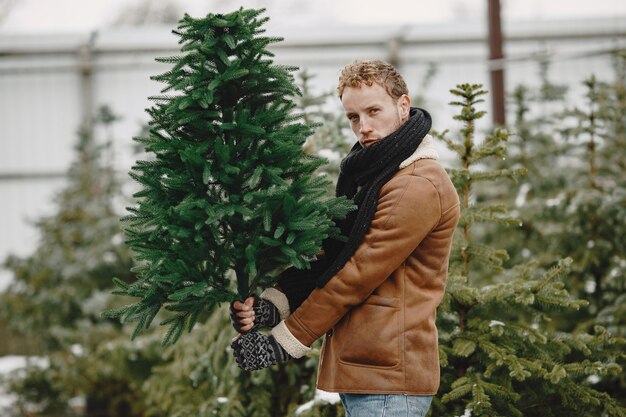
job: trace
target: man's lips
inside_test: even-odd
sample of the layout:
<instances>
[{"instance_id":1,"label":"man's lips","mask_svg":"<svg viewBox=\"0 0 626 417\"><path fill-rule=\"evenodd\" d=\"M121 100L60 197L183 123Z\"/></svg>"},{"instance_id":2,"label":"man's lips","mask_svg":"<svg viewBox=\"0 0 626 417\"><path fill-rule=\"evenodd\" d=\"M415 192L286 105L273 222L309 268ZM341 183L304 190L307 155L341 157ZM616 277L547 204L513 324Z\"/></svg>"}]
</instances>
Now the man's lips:
<instances>
[{"instance_id":1,"label":"man's lips","mask_svg":"<svg viewBox=\"0 0 626 417\"><path fill-rule=\"evenodd\" d=\"M379 139L373 138L366 138L368 139L364 139L360 142L364 145L362 146L367 146L377 141Z\"/></svg>"}]
</instances>

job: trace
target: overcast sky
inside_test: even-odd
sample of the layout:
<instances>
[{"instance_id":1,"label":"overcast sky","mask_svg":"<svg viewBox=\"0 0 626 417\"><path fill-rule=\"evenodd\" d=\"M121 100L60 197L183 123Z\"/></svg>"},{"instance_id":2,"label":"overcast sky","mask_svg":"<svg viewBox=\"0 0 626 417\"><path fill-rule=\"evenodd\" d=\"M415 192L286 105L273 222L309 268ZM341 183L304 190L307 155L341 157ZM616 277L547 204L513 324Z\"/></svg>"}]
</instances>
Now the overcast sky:
<instances>
[{"instance_id":1,"label":"overcast sky","mask_svg":"<svg viewBox=\"0 0 626 417\"><path fill-rule=\"evenodd\" d=\"M195 16L202 16L209 12L231 11L242 5L246 7L266 7L274 24L320 25L325 24L338 25L342 24L361 25L476 20L484 19L487 0L289 0L169 0L180 6L180 10ZM0 33L85 32L108 26L118 17L122 10L145 0L0 0L0 19ZM543 20L609 16L626 16L626 0L502 0L502 14L504 20Z\"/></svg>"}]
</instances>

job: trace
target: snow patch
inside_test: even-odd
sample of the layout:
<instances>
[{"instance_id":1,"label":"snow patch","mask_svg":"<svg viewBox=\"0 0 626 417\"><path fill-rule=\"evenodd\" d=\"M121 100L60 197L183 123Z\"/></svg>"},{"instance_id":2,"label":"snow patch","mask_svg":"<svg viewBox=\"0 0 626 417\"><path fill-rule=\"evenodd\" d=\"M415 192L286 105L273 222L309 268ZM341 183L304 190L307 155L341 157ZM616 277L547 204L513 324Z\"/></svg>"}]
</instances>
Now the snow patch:
<instances>
[{"instance_id":1,"label":"snow patch","mask_svg":"<svg viewBox=\"0 0 626 417\"><path fill-rule=\"evenodd\" d=\"M227 397L218 397L217 400L218 403L223 404L228 402L229 401Z\"/></svg>"},{"instance_id":2,"label":"snow patch","mask_svg":"<svg viewBox=\"0 0 626 417\"><path fill-rule=\"evenodd\" d=\"M13 355L0 357L0 382L2 382L2 377L20 369L30 365L33 366L46 367L50 365L46 358L21 356ZM17 396L6 392L5 388L0 384L0 415L6 415L8 409L14 405L17 400Z\"/></svg>"},{"instance_id":3,"label":"snow patch","mask_svg":"<svg viewBox=\"0 0 626 417\"><path fill-rule=\"evenodd\" d=\"M295 411L295 415L299 415L305 411L310 409L317 404L327 403L334 404L340 401L339 394L327 392L317 389L313 400L299 406Z\"/></svg>"},{"instance_id":4,"label":"snow patch","mask_svg":"<svg viewBox=\"0 0 626 417\"><path fill-rule=\"evenodd\" d=\"M18 369L23 368L27 366L36 366L44 368L48 367L49 363L47 358L38 357L30 356L32 357L25 356L10 355L6 356L0 357L0 376L8 374Z\"/></svg>"},{"instance_id":5,"label":"snow patch","mask_svg":"<svg viewBox=\"0 0 626 417\"><path fill-rule=\"evenodd\" d=\"M82 396L78 396L70 399L68 402L71 408L75 410L85 410L86 406L86 398Z\"/></svg>"},{"instance_id":6,"label":"snow patch","mask_svg":"<svg viewBox=\"0 0 626 417\"><path fill-rule=\"evenodd\" d=\"M457 417L472 417L471 416L471 410L468 408L465 409L463 414ZM458 416L454 416L456 417Z\"/></svg>"},{"instance_id":7,"label":"snow patch","mask_svg":"<svg viewBox=\"0 0 626 417\"><path fill-rule=\"evenodd\" d=\"M521 186L515 200L515 206L519 207L523 206L526 202L527 195L531 188L529 184L525 183L521 185Z\"/></svg>"},{"instance_id":8,"label":"snow patch","mask_svg":"<svg viewBox=\"0 0 626 417\"><path fill-rule=\"evenodd\" d=\"M588 382L592 384L596 384L596 383L600 382L601 378L599 376L595 375L590 375L587 379Z\"/></svg>"},{"instance_id":9,"label":"snow patch","mask_svg":"<svg viewBox=\"0 0 626 417\"><path fill-rule=\"evenodd\" d=\"M8 409L15 404L18 399L17 395L6 393L2 387L0 387L0 413L8 412Z\"/></svg>"},{"instance_id":10,"label":"snow patch","mask_svg":"<svg viewBox=\"0 0 626 417\"><path fill-rule=\"evenodd\" d=\"M489 327L500 326L505 326L505 323L504 323L500 321L495 320L491 320L489 326Z\"/></svg>"},{"instance_id":11,"label":"snow patch","mask_svg":"<svg viewBox=\"0 0 626 417\"><path fill-rule=\"evenodd\" d=\"M84 350L85 351L83 346L79 344L73 344L72 346L71 344L70 351L76 356L81 356L84 354Z\"/></svg>"},{"instance_id":12,"label":"snow patch","mask_svg":"<svg viewBox=\"0 0 626 417\"><path fill-rule=\"evenodd\" d=\"M111 243L114 245L119 245L123 243L124 242L124 238L121 233L116 233L111 239Z\"/></svg>"},{"instance_id":13,"label":"snow patch","mask_svg":"<svg viewBox=\"0 0 626 417\"><path fill-rule=\"evenodd\" d=\"M558 206L562 203L563 199L559 196L559 197L548 199L545 201L545 205L549 207L553 207Z\"/></svg>"},{"instance_id":14,"label":"snow patch","mask_svg":"<svg viewBox=\"0 0 626 417\"><path fill-rule=\"evenodd\" d=\"M11 283L13 280L13 275L10 271L6 270L0 270L0 292L4 291Z\"/></svg>"},{"instance_id":15,"label":"snow patch","mask_svg":"<svg viewBox=\"0 0 626 417\"><path fill-rule=\"evenodd\" d=\"M117 259L116 255L109 251L102 255L102 260L106 263L114 263Z\"/></svg>"}]
</instances>

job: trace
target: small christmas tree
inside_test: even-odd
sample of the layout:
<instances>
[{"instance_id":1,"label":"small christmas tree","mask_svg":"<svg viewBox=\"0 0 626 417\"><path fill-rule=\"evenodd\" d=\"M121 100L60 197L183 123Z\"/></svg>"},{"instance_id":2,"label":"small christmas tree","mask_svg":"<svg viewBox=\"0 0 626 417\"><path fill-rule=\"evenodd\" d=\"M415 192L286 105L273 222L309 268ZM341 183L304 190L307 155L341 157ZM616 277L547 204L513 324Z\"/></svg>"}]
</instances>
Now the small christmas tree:
<instances>
[{"instance_id":1,"label":"small christmas tree","mask_svg":"<svg viewBox=\"0 0 626 417\"><path fill-rule=\"evenodd\" d=\"M450 103L462 109L455 119L464 122L459 140L448 139L445 135L439 135L459 157L461 168L449 170L461 199L462 213L459 225L460 232L453 250L448 288L438 316L442 373L440 393L444 395L433 402L433 415L512 416L625 416L626 412L608 395L592 388L588 379L620 374L621 368L616 363L613 348L618 342L603 328L597 326L592 334L557 333L549 329L550 311L554 309L577 309L587 304L584 300L571 299L560 278L568 269L572 259L560 260L546 271L533 261L508 270L502 266L507 252L477 242L473 225L494 222L515 224L516 220L507 215L505 207L487 202L476 203L470 198L477 182L517 176L519 171L505 169L480 171L476 166L486 159L505 156L508 131L499 128L478 144L475 140L475 121L486 113L475 108L486 92L478 85L462 84L451 92L460 99Z\"/></svg>"},{"instance_id":2,"label":"small christmas tree","mask_svg":"<svg viewBox=\"0 0 626 417\"><path fill-rule=\"evenodd\" d=\"M203 410L206 415L216 414L222 417L248 416L265 417L292 416L297 408L313 399L316 391L315 384L321 341L314 343L312 352L304 360L292 361L252 373L240 373L234 360L228 349L232 336L232 327L226 309L219 309L210 314L206 322L197 325L197 331L165 350L166 362L157 367L145 383L146 401L152 409L182 417L198 416L198 410ZM307 71L298 73L298 86L302 93L295 101L307 124L319 126L313 135L307 139L304 148L306 152L315 153L321 150L338 150L346 140L336 129L338 117L323 110L331 94L315 95L311 93L309 80L313 77ZM314 404L300 416L334 415L342 415L342 404ZM333 177L325 165L317 171ZM206 340L212 340L209 347Z\"/></svg>"},{"instance_id":3,"label":"small christmas tree","mask_svg":"<svg viewBox=\"0 0 626 417\"><path fill-rule=\"evenodd\" d=\"M185 16L174 33L179 36L183 55L156 59L173 65L170 70L152 78L166 84L161 95L152 98L158 103L147 111L151 116L149 136L136 138L154 158L147 161L137 161L130 174L143 188L135 194L139 206L129 208L131 214L126 217L128 242L136 253L138 281L130 285L117 281L120 293L140 298L138 302L107 314L121 317L123 322L137 320L135 334L148 327L162 306L175 313L161 323L170 326L164 344L175 342L186 328L190 330L200 315L222 302L246 297L253 291L271 286L280 272L291 265L307 269L310 260L318 254L323 240L339 233L333 220L343 217L351 206L347 199L325 198L327 179L313 173L325 160L304 153L302 147L312 128L298 121L303 115L294 114L294 98L299 92L290 73L296 68L273 65L266 47L281 39L261 36L267 17L261 18L262 10L241 10L229 14L210 14L200 20Z\"/></svg>"}]
</instances>

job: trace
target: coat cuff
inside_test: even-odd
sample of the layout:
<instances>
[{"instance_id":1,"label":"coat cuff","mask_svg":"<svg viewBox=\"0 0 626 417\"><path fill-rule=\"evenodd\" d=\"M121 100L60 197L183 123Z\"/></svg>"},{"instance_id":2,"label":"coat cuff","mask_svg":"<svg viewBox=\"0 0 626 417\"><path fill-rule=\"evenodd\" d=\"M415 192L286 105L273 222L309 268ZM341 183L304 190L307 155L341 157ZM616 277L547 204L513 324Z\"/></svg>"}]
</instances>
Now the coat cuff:
<instances>
[{"instance_id":1,"label":"coat cuff","mask_svg":"<svg viewBox=\"0 0 626 417\"><path fill-rule=\"evenodd\" d=\"M271 334L280 345L284 348L287 353L294 358L300 358L308 353L312 349L304 345L294 336L287 327L284 320L272 329Z\"/></svg>"},{"instance_id":2,"label":"coat cuff","mask_svg":"<svg viewBox=\"0 0 626 417\"><path fill-rule=\"evenodd\" d=\"M281 320L284 320L288 318L290 314L289 303L287 298L284 293L274 288L269 288L260 293L260 298L270 302L278 309Z\"/></svg>"}]
</instances>

